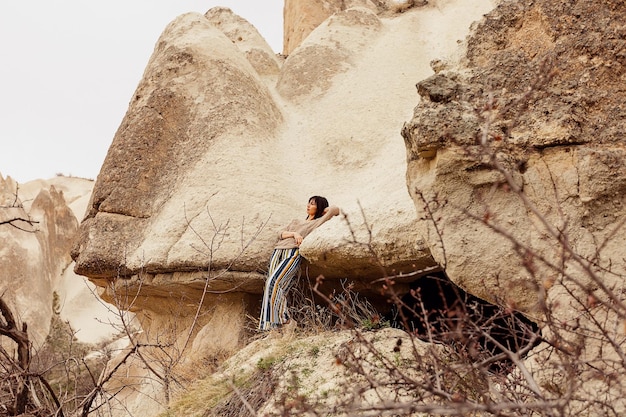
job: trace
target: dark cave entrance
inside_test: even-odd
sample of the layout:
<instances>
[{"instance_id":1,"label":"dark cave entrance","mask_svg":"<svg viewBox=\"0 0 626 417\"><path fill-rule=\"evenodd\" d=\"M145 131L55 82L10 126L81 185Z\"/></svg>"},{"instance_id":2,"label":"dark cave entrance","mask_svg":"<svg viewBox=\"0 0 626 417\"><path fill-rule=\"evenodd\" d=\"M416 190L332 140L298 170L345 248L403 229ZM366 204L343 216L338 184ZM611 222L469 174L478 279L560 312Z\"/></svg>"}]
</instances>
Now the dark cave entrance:
<instances>
[{"instance_id":1,"label":"dark cave entrance","mask_svg":"<svg viewBox=\"0 0 626 417\"><path fill-rule=\"evenodd\" d=\"M476 360L494 358L492 362L487 360L490 369L494 371L506 370L512 363L507 351L523 356L541 340L539 326L520 312L490 303L465 291L450 280L444 272L435 272L424 276L410 283L410 291L403 296L390 314L389 319L393 327L404 329L424 341L448 344L463 351Z\"/></svg>"},{"instance_id":2,"label":"dark cave entrance","mask_svg":"<svg viewBox=\"0 0 626 417\"><path fill-rule=\"evenodd\" d=\"M412 281L397 282L388 290L384 290L382 285L351 285L347 281L325 280L318 290L325 295L314 294L310 280L301 280L298 289L291 294L290 315L299 323L312 323L328 327L346 327L361 326L366 329L373 329L387 325L404 330L423 341L446 344L463 353L473 361L486 363L490 371L505 372L511 369L512 362L510 352L523 357L542 340L538 325L520 312L491 303L467 292L452 282L443 271L432 271ZM401 297L394 302L389 290L393 290Z\"/></svg>"}]
</instances>

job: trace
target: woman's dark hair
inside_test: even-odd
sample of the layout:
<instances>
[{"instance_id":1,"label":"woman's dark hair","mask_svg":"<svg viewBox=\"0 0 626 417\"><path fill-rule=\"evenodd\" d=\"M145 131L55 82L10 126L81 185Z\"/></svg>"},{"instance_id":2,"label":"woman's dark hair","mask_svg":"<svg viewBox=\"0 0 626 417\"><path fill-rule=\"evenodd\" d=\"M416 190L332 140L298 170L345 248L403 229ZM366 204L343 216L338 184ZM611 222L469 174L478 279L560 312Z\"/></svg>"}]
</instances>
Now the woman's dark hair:
<instances>
[{"instance_id":1,"label":"woman's dark hair","mask_svg":"<svg viewBox=\"0 0 626 417\"><path fill-rule=\"evenodd\" d=\"M314 217L314 219L316 219L323 216L324 212L324 211L329 205L329 204L326 198L319 196L311 196L308 201L315 201L317 209L316 208L316 213Z\"/></svg>"}]
</instances>

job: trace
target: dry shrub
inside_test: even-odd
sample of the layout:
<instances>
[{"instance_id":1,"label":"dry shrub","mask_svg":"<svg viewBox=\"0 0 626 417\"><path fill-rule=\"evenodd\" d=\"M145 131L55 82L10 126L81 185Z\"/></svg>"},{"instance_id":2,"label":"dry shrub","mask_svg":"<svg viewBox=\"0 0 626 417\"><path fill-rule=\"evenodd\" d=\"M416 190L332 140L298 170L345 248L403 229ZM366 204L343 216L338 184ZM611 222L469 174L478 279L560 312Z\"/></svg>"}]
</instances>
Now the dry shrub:
<instances>
[{"instance_id":1,"label":"dry shrub","mask_svg":"<svg viewBox=\"0 0 626 417\"><path fill-rule=\"evenodd\" d=\"M219 402L215 407L208 409L203 416L208 417L252 417L256 416L256 411L271 398L274 392L278 377L275 371L271 366L265 369L259 369L239 387L231 384L232 390L227 398Z\"/></svg>"}]
</instances>

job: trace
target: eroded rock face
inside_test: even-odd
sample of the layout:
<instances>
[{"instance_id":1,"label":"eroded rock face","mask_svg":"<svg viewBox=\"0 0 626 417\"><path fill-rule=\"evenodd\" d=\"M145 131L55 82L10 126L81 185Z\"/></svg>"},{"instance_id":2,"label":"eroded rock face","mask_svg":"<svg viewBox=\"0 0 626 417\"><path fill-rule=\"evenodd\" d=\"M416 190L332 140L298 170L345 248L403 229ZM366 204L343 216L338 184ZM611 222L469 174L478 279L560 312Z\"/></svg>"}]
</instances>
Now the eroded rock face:
<instances>
[{"instance_id":1,"label":"eroded rock face","mask_svg":"<svg viewBox=\"0 0 626 417\"><path fill-rule=\"evenodd\" d=\"M426 6L429 2L422 0L412 0L408 1L396 0L334 0L312 1L285 0L283 16L284 21L283 54L288 56L306 40L313 31L330 17L340 12L355 8L365 8L380 16L392 16L398 13L402 13L413 8ZM438 7L444 3L440 1L436 3L430 2Z\"/></svg>"},{"instance_id":2,"label":"eroded rock face","mask_svg":"<svg viewBox=\"0 0 626 417\"><path fill-rule=\"evenodd\" d=\"M524 309L543 323L542 336L551 346L576 345L581 354L551 362L548 349L524 362L539 386L564 386L582 400L570 403L572 413L602 415L609 409L624 413L623 372L616 372L614 381L595 380L591 374L612 374L613 363L623 356L622 347L612 348L614 338L623 339L626 220L626 150L623 133L626 128L623 84L626 10L622 3L613 1L560 3L543 1L504 2L480 23L469 40L466 58L460 65L439 68L439 73L417 86L422 99L412 119L403 129L408 154L407 183L423 221L420 227L434 256L452 280L474 295ZM579 360L574 382L556 376L574 360ZM596 403L592 399L603 397L608 401ZM597 362L588 368L589 359Z\"/></svg>"},{"instance_id":3,"label":"eroded rock face","mask_svg":"<svg viewBox=\"0 0 626 417\"><path fill-rule=\"evenodd\" d=\"M610 409L620 414L625 409L622 372L614 372L615 380L595 380L591 374L612 374L613 363L623 356L622 347L612 348L614 338L623 339L626 242L626 167L624 134L626 123L623 86L626 8L616 1L576 1L568 4L545 1L503 2L485 17L468 40L466 57L458 64L434 65L437 74L417 84L421 100L403 131L408 155L407 183L419 214L421 232L436 259L455 283L481 298L523 309L541 323L544 345L576 347L582 353L552 362L550 347L524 361L539 386L564 386L582 400L570 403L572 414L603 415ZM575 379L556 377L565 367L577 360ZM608 398L605 402L594 403L593 398Z\"/></svg>"},{"instance_id":4,"label":"eroded rock face","mask_svg":"<svg viewBox=\"0 0 626 417\"><path fill-rule=\"evenodd\" d=\"M5 179L0 176L0 223L0 239L2 243L0 251L0 293L21 322L27 323L30 338L36 348L41 346L48 333L53 305L53 291L57 289L63 270L70 265L71 259L69 255L78 227L78 222L72 210L68 207L62 191L58 191L53 185L37 189L37 193L31 194L32 188L27 184L24 190L9 177ZM11 222L14 219L22 219Z\"/></svg>"},{"instance_id":5,"label":"eroded rock face","mask_svg":"<svg viewBox=\"0 0 626 417\"><path fill-rule=\"evenodd\" d=\"M285 0L284 5L284 15L283 54L288 55L301 44L304 39L317 27L331 15L342 10L342 2L338 0L326 0L319 2L314 2L291 0Z\"/></svg>"},{"instance_id":6,"label":"eroded rock face","mask_svg":"<svg viewBox=\"0 0 626 417\"><path fill-rule=\"evenodd\" d=\"M280 188L256 187L257 182L274 170L274 163L261 148L277 131L283 116L256 71L234 44L203 15L189 14L180 17L168 27L159 41L145 75L134 96L127 114L113 142L95 186L90 209L81 229L83 234L77 249L77 272L93 277L113 277L141 271L156 272L178 270L195 270L207 264L206 246L197 237L226 232L211 229L212 220L221 225L228 221L246 223L229 226L228 234L244 226L244 240L268 219L269 213L254 213L242 220L242 216L233 217L228 207L256 200L254 190L264 189L266 199L280 201ZM215 266L223 268L230 263L241 239L233 239L235 246L211 255ZM235 269L249 271L260 267L254 260L240 258ZM218 185L225 179L241 185L231 188ZM261 246L254 246L257 251L268 252ZM195 241L198 251L189 246ZM267 239L268 235L261 235L259 241Z\"/></svg>"},{"instance_id":7,"label":"eroded rock face","mask_svg":"<svg viewBox=\"0 0 626 417\"><path fill-rule=\"evenodd\" d=\"M345 212L310 234L301 247L311 279L321 273L330 281L348 280L358 282L357 290L379 290L371 282L385 274L401 274L436 265L418 234L413 203L406 189L406 153L399 132L415 101L414 83L431 75L430 60L454 52L473 21L492 8L491 0L474 2L443 2L397 14L378 15L365 3L339 11L324 21L283 61L266 59L272 51L256 38L256 31L224 9L180 16L169 25L160 38L101 169L73 254L77 271L106 289L103 297L110 301L133 300L124 307L136 312L146 336L184 347L189 340L183 361L214 360L214 355L232 352L244 337L245 314L257 316L267 263L279 230L295 218L304 215L309 196L322 195ZM229 334L229 338L215 338L211 335ZM273 64L281 66L276 76ZM229 315L231 322L218 319Z\"/></svg>"},{"instance_id":8,"label":"eroded rock face","mask_svg":"<svg viewBox=\"0 0 626 417\"><path fill-rule=\"evenodd\" d=\"M280 70L281 60L273 52L263 37L259 34L257 30L244 19L232 13L228 8L217 7L208 11L205 16L208 21L215 26L231 40L245 56L257 73L261 76L271 76L279 74Z\"/></svg>"},{"instance_id":9,"label":"eroded rock face","mask_svg":"<svg viewBox=\"0 0 626 417\"><path fill-rule=\"evenodd\" d=\"M382 19L366 7L355 7L338 13L327 20L284 62L276 87L248 61L250 45L265 49L255 30L223 9L181 16L169 25L160 39L104 163L73 254L77 272L95 280L148 275L151 282L164 282L175 273L195 273L196 285L202 287L203 271L219 272L215 288L224 290L220 283L231 282L235 288L261 293L265 267L279 228L302 213L310 195L323 194L347 213L358 242L345 222L335 219L312 235L301 249L322 273L332 278L380 276L380 265L372 261L365 221L371 226L372 242L384 266L397 272L433 265L414 228L414 210L404 185L404 150L398 140L398 118L414 99L413 80L426 77L431 71L428 65L436 50L453 51L474 17L489 9L490 2L470 6L451 7L443 17L435 6ZM408 40L430 35L433 18L445 25L447 44L437 35L436 48ZM323 50L342 55L329 61ZM371 107L385 97L386 106Z\"/></svg>"},{"instance_id":10,"label":"eroded rock face","mask_svg":"<svg viewBox=\"0 0 626 417\"><path fill-rule=\"evenodd\" d=\"M312 98L326 94L332 87L333 81L338 74L347 73L353 68L355 55L364 50L378 38L379 31L383 29L383 24L376 14L369 9L357 7L332 14L323 24L319 25L316 29L289 57L285 63L277 87L278 92L284 97L293 101L303 96L308 100Z\"/></svg>"},{"instance_id":11,"label":"eroded rock face","mask_svg":"<svg viewBox=\"0 0 626 417\"><path fill-rule=\"evenodd\" d=\"M573 251L585 259L595 259L607 269L606 285L614 285L616 277L624 274L623 260L626 237L622 229L625 216L626 166L624 140L626 117L621 79L626 65L623 21L626 11L619 2L577 2L568 5L545 1L503 3L486 17L469 40L466 58L458 66L441 69L437 74L417 84L422 99L411 121L403 129L408 155L407 181L419 214L439 220L435 229L433 221L421 221L421 229L436 260L445 267L448 276L473 294L489 299L505 293L512 303L529 308L537 301L535 288L545 280L552 280L557 272L536 259L541 257L556 265L565 262L565 269L586 283L588 279L572 257L554 249L563 247L559 240L565 237ZM516 191L523 191L524 200Z\"/></svg>"}]
</instances>

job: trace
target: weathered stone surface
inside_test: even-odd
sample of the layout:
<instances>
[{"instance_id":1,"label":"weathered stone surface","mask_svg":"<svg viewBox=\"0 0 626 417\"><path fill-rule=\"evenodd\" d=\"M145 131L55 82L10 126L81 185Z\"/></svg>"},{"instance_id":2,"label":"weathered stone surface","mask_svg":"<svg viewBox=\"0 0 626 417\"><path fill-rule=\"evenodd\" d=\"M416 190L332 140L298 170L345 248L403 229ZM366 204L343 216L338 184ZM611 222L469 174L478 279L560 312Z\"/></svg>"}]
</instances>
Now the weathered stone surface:
<instances>
[{"instance_id":1,"label":"weathered stone surface","mask_svg":"<svg viewBox=\"0 0 626 417\"><path fill-rule=\"evenodd\" d=\"M503 3L486 17L469 40L466 58L453 70L447 69L417 85L423 101L415 109L414 118L403 128L409 162L407 172L408 186L420 215L438 219L436 230L431 220L421 221L421 229L435 258L453 280L474 294L493 300L505 292L512 303L531 308L537 300L532 288L556 273L528 255L557 264L563 262L573 275L586 282L584 270L576 272L575 262L558 251L560 236L565 236L572 249L584 259L596 259L613 272L602 277L608 286L624 273L624 233L626 173L624 138L626 115L621 78L626 63L623 54L625 10L615 2L579 2L572 6L546 1ZM495 162L510 176L511 186L503 186L504 176L493 167ZM512 239L520 243L526 253L517 253ZM423 197L428 201L432 214L426 212ZM517 187L524 192L525 201L515 191Z\"/></svg>"},{"instance_id":2,"label":"weathered stone surface","mask_svg":"<svg viewBox=\"0 0 626 417\"><path fill-rule=\"evenodd\" d=\"M266 266L278 231L296 217L305 216L305 205L310 195L324 195L347 216L334 218L307 237L300 249L309 263L311 273L324 275L328 281L351 280L364 290L373 290L372 281L385 275L402 275L435 264L417 232L414 205L406 189L406 152L399 133L404 115L408 117L416 99L415 82L431 75L430 60L454 52L472 22L493 6L490 0L469 4L452 2L380 17L362 5L338 12L317 27L283 63L277 78L261 72L246 52L246 30L239 31L226 10L183 15L170 24L160 38L101 169L73 254L78 272L105 288L103 298L113 301L116 295L131 293L134 305L123 306L135 311L142 327L156 329L153 323L165 323L173 310L183 318L178 326L171 325L173 341L192 335L193 353L184 353L191 364L210 340L215 350L228 354L243 337L243 322L232 328L209 318L225 297L241 300L230 307L233 317L257 316ZM201 317L192 333L185 327L197 310ZM228 332L232 337L219 341L205 335ZM215 22L227 27L224 34ZM195 331L204 336L195 340Z\"/></svg>"},{"instance_id":3,"label":"weathered stone surface","mask_svg":"<svg viewBox=\"0 0 626 417\"><path fill-rule=\"evenodd\" d=\"M353 8L334 14L320 25L309 36L286 60L277 85L277 91L286 99L298 102L320 96L331 90L334 78L339 74L348 72L355 63L355 56L372 43L383 26L377 15L367 8Z\"/></svg>"},{"instance_id":4,"label":"weathered stone surface","mask_svg":"<svg viewBox=\"0 0 626 417\"><path fill-rule=\"evenodd\" d=\"M234 14L229 8L216 7L208 11L205 15L208 21L218 28L243 52L247 59L261 77L266 75L270 76L279 74L281 62L264 39L254 27L244 19Z\"/></svg>"},{"instance_id":5,"label":"weathered stone surface","mask_svg":"<svg viewBox=\"0 0 626 417\"><path fill-rule=\"evenodd\" d=\"M304 2L296 0L285 0L283 17L284 21L283 44L283 55L290 55L312 31L330 16L337 12L341 11L342 2L338 0L326 0L319 2Z\"/></svg>"}]
</instances>

